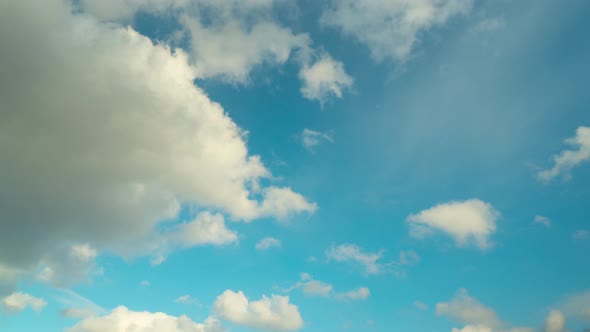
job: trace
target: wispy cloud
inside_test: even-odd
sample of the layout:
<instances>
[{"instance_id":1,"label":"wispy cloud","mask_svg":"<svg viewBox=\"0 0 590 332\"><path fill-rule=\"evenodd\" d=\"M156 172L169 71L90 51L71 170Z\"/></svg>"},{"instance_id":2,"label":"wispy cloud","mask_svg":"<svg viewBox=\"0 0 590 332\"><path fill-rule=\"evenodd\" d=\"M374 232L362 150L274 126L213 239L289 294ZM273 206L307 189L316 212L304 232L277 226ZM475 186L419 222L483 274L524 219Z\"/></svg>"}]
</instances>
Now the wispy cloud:
<instances>
[{"instance_id":1,"label":"wispy cloud","mask_svg":"<svg viewBox=\"0 0 590 332\"><path fill-rule=\"evenodd\" d=\"M558 176L562 176L568 180L571 176L570 171L584 162L590 160L590 127L584 127L582 126L577 128L576 132L576 136L566 139L565 143L574 147L576 149L569 150L565 150L558 154L553 156L553 167L548 169L539 171L537 174L539 180L545 183L548 183Z\"/></svg>"},{"instance_id":2,"label":"wispy cloud","mask_svg":"<svg viewBox=\"0 0 590 332\"><path fill-rule=\"evenodd\" d=\"M304 147L311 152L315 152L314 148L324 142L328 142L333 143L333 138L331 134L321 132L312 130L305 128L301 134L301 142Z\"/></svg>"}]
</instances>

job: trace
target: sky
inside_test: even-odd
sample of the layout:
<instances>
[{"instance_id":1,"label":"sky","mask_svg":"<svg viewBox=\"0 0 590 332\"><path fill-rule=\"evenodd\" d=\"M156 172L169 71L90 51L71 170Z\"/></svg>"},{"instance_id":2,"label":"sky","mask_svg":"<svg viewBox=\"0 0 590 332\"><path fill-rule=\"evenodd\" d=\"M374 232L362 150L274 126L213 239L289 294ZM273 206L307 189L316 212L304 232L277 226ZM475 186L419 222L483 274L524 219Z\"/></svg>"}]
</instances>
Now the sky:
<instances>
[{"instance_id":1,"label":"sky","mask_svg":"<svg viewBox=\"0 0 590 332\"><path fill-rule=\"evenodd\" d=\"M0 331L31 332L180 332L263 331L575 332L590 328L590 94L589 2L584 1L494 0L0 0Z\"/></svg>"}]
</instances>

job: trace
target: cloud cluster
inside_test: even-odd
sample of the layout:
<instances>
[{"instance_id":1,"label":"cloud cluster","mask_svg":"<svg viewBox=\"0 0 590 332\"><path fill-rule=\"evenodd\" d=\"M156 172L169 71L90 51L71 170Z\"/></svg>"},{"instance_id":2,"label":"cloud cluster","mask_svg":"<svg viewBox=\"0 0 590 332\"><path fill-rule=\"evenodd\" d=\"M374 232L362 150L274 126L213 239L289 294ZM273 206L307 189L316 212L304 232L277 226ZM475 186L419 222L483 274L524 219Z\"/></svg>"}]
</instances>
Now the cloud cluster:
<instances>
[{"instance_id":1,"label":"cloud cluster","mask_svg":"<svg viewBox=\"0 0 590 332\"><path fill-rule=\"evenodd\" d=\"M412 215L408 216L407 220L410 224L410 233L413 237L422 238L436 230L447 234L453 237L458 246L465 246L472 243L483 250L487 249L491 247L490 237L496 230L496 222L500 214L491 204L482 201L478 199L472 199L464 201L456 201L440 204Z\"/></svg>"},{"instance_id":2,"label":"cloud cluster","mask_svg":"<svg viewBox=\"0 0 590 332\"><path fill-rule=\"evenodd\" d=\"M300 329L303 325L303 320L296 305L289 303L289 296L272 295L269 297L263 296L259 301L249 301L242 291L234 292L228 289L218 297L213 306L214 312L220 317L228 321L238 325L272 331L290 331Z\"/></svg>"},{"instance_id":3,"label":"cloud cluster","mask_svg":"<svg viewBox=\"0 0 590 332\"><path fill-rule=\"evenodd\" d=\"M283 65L289 60L293 60L301 67L299 75L303 85L301 92L305 98L322 102L331 97L341 98L343 90L352 86L352 78L345 72L343 64L327 54L313 50L311 37L306 33L296 33L274 20L272 13L274 8L282 4L278 1L268 0L246 1L224 0L220 1L202 0L191 1L185 0L166 0L162 1L146 0L103 1L99 0L85 0L81 2L84 10L104 20L118 20L128 23L137 12L147 12L155 14L167 14L176 18L181 29L171 36L172 40L179 39L188 41L188 53L195 70L195 76L202 79L213 78L234 84L249 84L251 73L258 67L275 67Z\"/></svg>"},{"instance_id":4,"label":"cloud cluster","mask_svg":"<svg viewBox=\"0 0 590 332\"><path fill-rule=\"evenodd\" d=\"M5 312L10 313L17 313L26 309L26 308L30 308L38 312L42 310L47 304L47 303L44 299L35 297L29 294L20 292L14 292L0 300L0 305Z\"/></svg>"},{"instance_id":5,"label":"cloud cluster","mask_svg":"<svg viewBox=\"0 0 590 332\"><path fill-rule=\"evenodd\" d=\"M224 331L219 321L214 318L207 318L204 323L196 323L186 316L174 317L161 312L154 313L145 311L141 312L130 310L123 306L119 306L106 315L98 317L89 317L84 319L72 327L64 331L69 332L101 332L105 331L120 332L130 331L157 332L165 331L170 332L220 332Z\"/></svg>"},{"instance_id":6,"label":"cloud cluster","mask_svg":"<svg viewBox=\"0 0 590 332\"><path fill-rule=\"evenodd\" d=\"M365 252L358 246L354 244L342 244L337 246L332 246L326 250L325 254L328 259L339 262L352 262L363 267L364 271L367 275L378 274L384 271L384 265L378 262L383 257L383 250L376 253L369 253Z\"/></svg>"},{"instance_id":7,"label":"cloud cluster","mask_svg":"<svg viewBox=\"0 0 590 332\"><path fill-rule=\"evenodd\" d=\"M414 250L402 251L400 252L398 261L380 262L383 258L385 252L383 249L376 253L366 252L356 244L345 243L337 246L333 245L325 251L326 258L330 261L353 263L363 268L365 275L375 275L383 273L393 273L399 276L402 276L406 273L400 267L417 264L420 260L419 255Z\"/></svg>"},{"instance_id":8,"label":"cloud cluster","mask_svg":"<svg viewBox=\"0 0 590 332\"><path fill-rule=\"evenodd\" d=\"M333 142L333 137L329 134L305 128L301 134L301 142L304 147L311 152L313 152L315 147L325 141L328 142Z\"/></svg>"},{"instance_id":9,"label":"cloud cluster","mask_svg":"<svg viewBox=\"0 0 590 332\"><path fill-rule=\"evenodd\" d=\"M327 98L332 96L338 98L342 97L343 91L350 88L353 84L353 79L345 71L342 63L334 60L330 55L323 54L311 65L305 64L299 74L303 84L301 92L305 98L322 102Z\"/></svg>"},{"instance_id":10,"label":"cloud cluster","mask_svg":"<svg viewBox=\"0 0 590 332\"><path fill-rule=\"evenodd\" d=\"M88 245L98 251L107 250L128 256L145 247L145 239L151 238L159 222L176 218L182 203L226 212L233 220L250 220L262 217L286 218L294 213L314 211L317 206L289 188L269 187L258 191L258 181L271 175L259 158L248 153L243 131L225 114L221 106L211 101L204 92L193 84L198 72L182 49L173 51L165 44L155 44L129 27L102 23L88 14L71 11L70 2L51 0L40 3L30 0L0 3L0 47L4 50L0 66L0 109L0 162L3 166L0 175L0 264L4 269L29 270L35 268L48 252L68 252L62 246ZM226 242L234 237L217 218L210 222L185 225L191 236L175 238L182 245L209 242ZM216 239L205 238L212 230ZM208 234L196 234L202 229Z\"/></svg>"},{"instance_id":11,"label":"cloud cluster","mask_svg":"<svg viewBox=\"0 0 590 332\"><path fill-rule=\"evenodd\" d=\"M336 28L369 47L373 59L377 61L391 60L401 62L405 62L420 39L420 34L434 27L442 25L454 17L467 14L471 9L473 0L423 0L419 1L409 0L378 1L372 0L333 0L330 8L326 9L322 17L323 25Z\"/></svg>"}]
</instances>

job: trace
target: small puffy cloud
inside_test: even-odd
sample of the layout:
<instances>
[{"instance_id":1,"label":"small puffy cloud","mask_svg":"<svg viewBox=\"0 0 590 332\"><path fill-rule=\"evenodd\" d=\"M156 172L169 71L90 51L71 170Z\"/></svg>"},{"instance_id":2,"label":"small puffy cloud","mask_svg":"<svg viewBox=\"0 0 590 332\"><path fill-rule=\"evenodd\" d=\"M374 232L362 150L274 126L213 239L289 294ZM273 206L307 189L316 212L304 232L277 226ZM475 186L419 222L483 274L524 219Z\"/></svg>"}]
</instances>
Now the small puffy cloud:
<instances>
[{"instance_id":1,"label":"small puffy cloud","mask_svg":"<svg viewBox=\"0 0 590 332\"><path fill-rule=\"evenodd\" d=\"M383 252L371 253L364 252L360 247L354 244L341 244L343 245L333 246L326 250L325 254L328 259L339 262L353 262L363 267L365 273L369 275L382 273L384 266L377 262L382 258Z\"/></svg>"},{"instance_id":2,"label":"small puffy cloud","mask_svg":"<svg viewBox=\"0 0 590 332\"><path fill-rule=\"evenodd\" d=\"M255 248L258 250L267 250L274 247L277 248L281 247L281 241L278 239L271 237L267 237L262 239L256 243Z\"/></svg>"},{"instance_id":3,"label":"small puffy cloud","mask_svg":"<svg viewBox=\"0 0 590 332\"><path fill-rule=\"evenodd\" d=\"M317 204L308 202L305 197L293 191L289 188L282 188L271 186L263 190L263 200L261 205L258 209L258 217L274 217L280 220L286 219L292 215L298 213L305 213L312 214L318 209Z\"/></svg>"},{"instance_id":4,"label":"small puffy cloud","mask_svg":"<svg viewBox=\"0 0 590 332\"><path fill-rule=\"evenodd\" d=\"M420 301L414 301L413 304L415 308L422 310L426 310L428 309L428 305Z\"/></svg>"},{"instance_id":5,"label":"small puffy cloud","mask_svg":"<svg viewBox=\"0 0 590 332\"><path fill-rule=\"evenodd\" d=\"M119 332L131 331L152 332L159 332L163 331L172 332L220 332L224 331L219 321L213 318L209 318L203 323L196 323L186 316L174 317L161 312L154 313L145 311L141 312L136 311L132 311L123 306L119 306L110 313L104 316L86 318L72 327L65 330L65 332L102 332L106 331Z\"/></svg>"},{"instance_id":6,"label":"small puffy cloud","mask_svg":"<svg viewBox=\"0 0 590 332\"><path fill-rule=\"evenodd\" d=\"M316 61L310 65L303 65L300 71L299 76L303 83L301 90L302 95L307 99L316 100L323 102L331 97L341 98L344 90L349 89L353 83L352 77L347 74L342 63L334 60L328 55L324 54Z\"/></svg>"},{"instance_id":7,"label":"small puffy cloud","mask_svg":"<svg viewBox=\"0 0 590 332\"><path fill-rule=\"evenodd\" d=\"M314 296L328 297L332 295L333 291L333 287L331 284L318 280L314 280L310 274L306 273L300 273L300 280L296 284L285 290L285 292L290 292L295 289L301 289L305 295Z\"/></svg>"},{"instance_id":8,"label":"small puffy cloud","mask_svg":"<svg viewBox=\"0 0 590 332\"><path fill-rule=\"evenodd\" d=\"M452 332L493 332L492 329L486 326L482 325L468 325L460 329L456 328L452 328Z\"/></svg>"},{"instance_id":9,"label":"small puffy cloud","mask_svg":"<svg viewBox=\"0 0 590 332\"><path fill-rule=\"evenodd\" d=\"M148 287L152 284L147 280L143 280L140 282L140 286L144 287Z\"/></svg>"},{"instance_id":10,"label":"small puffy cloud","mask_svg":"<svg viewBox=\"0 0 590 332\"><path fill-rule=\"evenodd\" d=\"M223 245L232 243L237 241L238 237L237 233L228 229L225 224L224 217L220 214L212 214L209 212L201 212L190 222L178 224L163 233L163 238L171 244L180 246L186 248L208 244L217 245Z\"/></svg>"},{"instance_id":11,"label":"small puffy cloud","mask_svg":"<svg viewBox=\"0 0 590 332\"><path fill-rule=\"evenodd\" d=\"M471 199L464 201L454 201L437 205L433 207L411 215L406 219L410 224L410 233L413 237L422 238L436 230L447 234L453 237L458 246L465 246L472 242L478 247L483 250L491 248L490 237L496 230L496 222L500 214L491 204L482 201L478 199Z\"/></svg>"},{"instance_id":12,"label":"small puffy cloud","mask_svg":"<svg viewBox=\"0 0 590 332\"><path fill-rule=\"evenodd\" d=\"M342 300L362 300L366 299L370 296L370 292L369 288L365 287L360 287L360 288L346 292L342 293L339 293L335 295L336 298Z\"/></svg>"},{"instance_id":13,"label":"small puffy cloud","mask_svg":"<svg viewBox=\"0 0 590 332\"><path fill-rule=\"evenodd\" d=\"M196 300L191 297L193 296L186 294L188 295L183 295L178 297L174 302L177 303L185 305L189 305L194 303L195 301Z\"/></svg>"},{"instance_id":14,"label":"small puffy cloud","mask_svg":"<svg viewBox=\"0 0 590 332\"><path fill-rule=\"evenodd\" d=\"M463 323L470 324L480 325L492 328L499 328L502 324L494 310L481 304L478 300L470 296L469 295L466 289L461 289L456 294L454 298L447 302L436 303L436 311L437 315L443 315L457 320Z\"/></svg>"},{"instance_id":15,"label":"small puffy cloud","mask_svg":"<svg viewBox=\"0 0 590 332\"><path fill-rule=\"evenodd\" d=\"M566 144L575 147L571 150L565 150L553 157L554 166L551 168L537 172L538 179L546 184L558 176L564 176L566 179L570 177L570 171L574 168L587 161L590 160L590 127L584 127L582 126L577 128L575 137L572 137L565 140Z\"/></svg>"},{"instance_id":16,"label":"small puffy cloud","mask_svg":"<svg viewBox=\"0 0 590 332\"><path fill-rule=\"evenodd\" d=\"M551 220L548 218L544 216L540 215L536 215L534 219L534 223L543 225L548 228L552 227L551 226Z\"/></svg>"},{"instance_id":17,"label":"small puffy cloud","mask_svg":"<svg viewBox=\"0 0 590 332\"><path fill-rule=\"evenodd\" d=\"M329 142L333 142L333 138L331 135L317 131L312 130L305 128L301 135L301 142L304 147L309 150L313 152L314 147L318 146L320 144L325 141Z\"/></svg>"},{"instance_id":18,"label":"small puffy cloud","mask_svg":"<svg viewBox=\"0 0 590 332\"><path fill-rule=\"evenodd\" d=\"M336 292L332 284L313 279L311 275L307 273L300 273L300 280L294 285L283 291L290 292L295 289L301 289L305 295L312 296L319 296L327 298L333 298L341 300L364 300L370 296L370 290L366 287L362 287L346 292Z\"/></svg>"},{"instance_id":19,"label":"small puffy cloud","mask_svg":"<svg viewBox=\"0 0 590 332\"><path fill-rule=\"evenodd\" d=\"M302 283L302 289L305 295L317 295L327 297L332 293L333 289L332 285L321 281L315 280L310 280Z\"/></svg>"},{"instance_id":20,"label":"small puffy cloud","mask_svg":"<svg viewBox=\"0 0 590 332\"><path fill-rule=\"evenodd\" d=\"M255 301L249 301L242 291L236 292L227 290L218 297L213 306L214 312L220 317L232 323L248 327L272 331L292 331L301 329L303 325L303 320L296 305L289 303L289 296L271 295L270 298L263 295L261 300Z\"/></svg>"},{"instance_id":21,"label":"small puffy cloud","mask_svg":"<svg viewBox=\"0 0 590 332\"><path fill-rule=\"evenodd\" d=\"M22 311L26 309L26 308L30 308L38 312L42 310L47 304L47 303L44 299L35 297L29 294L20 292L15 292L1 299L0 304L3 310L7 313L17 313Z\"/></svg>"},{"instance_id":22,"label":"small puffy cloud","mask_svg":"<svg viewBox=\"0 0 590 332\"><path fill-rule=\"evenodd\" d=\"M578 240L585 240L590 239L590 231L586 230L576 230L572 235L573 239Z\"/></svg>"},{"instance_id":23,"label":"small puffy cloud","mask_svg":"<svg viewBox=\"0 0 590 332\"><path fill-rule=\"evenodd\" d=\"M546 319L543 332L564 332L565 330L565 316L560 311L554 310L552 311L551 311Z\"/></svg>"},{"instance_id":24,"label":"small puffy cloud","mask_svg":"<svg viewBox=\"0 0 590 332\"><path fill-rule=\"evenodd\" d=\"M369 47L372 57L376 61L392 60L400 62L406 61L419 39L419 35L437 26L441 26L454 17L467 14L471 9L473 0L436 0L414 1L397 0L391 1L356 0L333 0L331 6L324 11L321 20L323 25L337 28L342 31L344 35L350 36Z\"/></svg>"}]
</instances>

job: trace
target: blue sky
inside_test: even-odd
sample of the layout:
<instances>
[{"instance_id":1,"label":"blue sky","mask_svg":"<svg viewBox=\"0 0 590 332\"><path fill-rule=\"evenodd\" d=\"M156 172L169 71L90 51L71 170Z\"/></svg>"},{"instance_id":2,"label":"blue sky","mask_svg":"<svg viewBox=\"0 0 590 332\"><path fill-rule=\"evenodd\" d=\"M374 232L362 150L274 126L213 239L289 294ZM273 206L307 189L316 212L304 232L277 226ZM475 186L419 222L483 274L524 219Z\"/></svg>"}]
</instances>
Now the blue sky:
<instances>
[{"instance_id":1,"label":"blue sky","mask_svg":"<svg viewBox=\"0 0 590 332\"><path fill-rule=\"evenodd\" d=\"M590 194L589 27L590 6L586 2L445 0L402 1L162 0L53 0L44 2L0 1L0 99L0 317L1 331L167 331L171 332L274 331L574 332L590 327L590 211L587 200Z\"/></svg>"}]
</instances>

